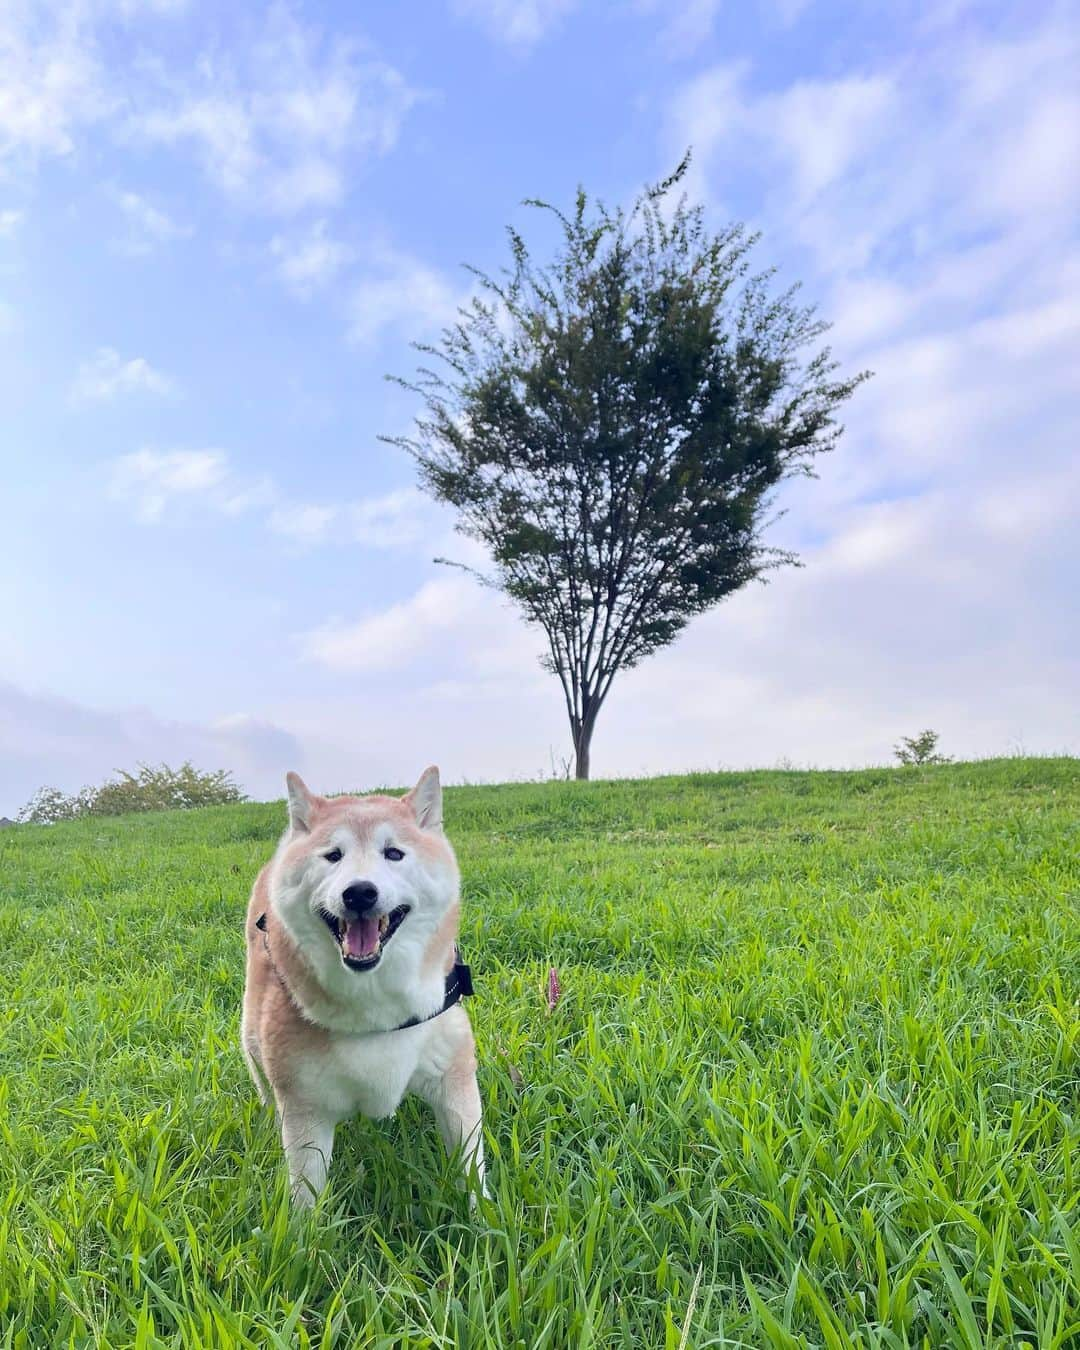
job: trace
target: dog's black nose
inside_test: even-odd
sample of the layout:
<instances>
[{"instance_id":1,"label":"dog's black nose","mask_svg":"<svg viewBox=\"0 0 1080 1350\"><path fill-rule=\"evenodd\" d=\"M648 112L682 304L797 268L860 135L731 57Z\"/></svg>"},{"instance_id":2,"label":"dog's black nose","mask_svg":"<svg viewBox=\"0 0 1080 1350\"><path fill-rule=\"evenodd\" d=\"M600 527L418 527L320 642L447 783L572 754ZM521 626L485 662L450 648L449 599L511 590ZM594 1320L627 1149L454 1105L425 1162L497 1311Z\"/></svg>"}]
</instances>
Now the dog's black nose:
<instances>
[{"instance_id":1,"label":"dog's black nose","mask_svg":"<svg viewBox=\"0 0 1080 1350\"><path fill-rule=\"evenodd\" d=\"M376 903L378 899L378 892L376 886L368 880L351 884L342 892L342 898L346 907L357 914L362 914L370 910Z\"/></svg>"}]
</instances>

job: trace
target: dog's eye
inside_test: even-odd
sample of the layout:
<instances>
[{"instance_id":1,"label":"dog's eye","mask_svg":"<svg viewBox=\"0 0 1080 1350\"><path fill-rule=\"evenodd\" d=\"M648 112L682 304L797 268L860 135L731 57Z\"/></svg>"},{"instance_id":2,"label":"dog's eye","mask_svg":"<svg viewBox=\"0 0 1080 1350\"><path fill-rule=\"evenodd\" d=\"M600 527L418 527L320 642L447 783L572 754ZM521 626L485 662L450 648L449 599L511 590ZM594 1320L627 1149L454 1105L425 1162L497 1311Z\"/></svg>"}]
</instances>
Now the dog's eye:
<instances>
[{"instance_id":1,"label":"dog's eye","mask_svg":"<svg viewBox=\"0 0 1080 1350\"><path fill-rule=\"evenodd\" d=\"M341 850L338 848L334 848L323 855L326 860L331 863L336 863L340 861L343 855Z\"/></svg>"},{"instance_id":2,"label":"dog's eye","mask_svg":"<svg viewBox=\"0 0 1080 1350\"><path fill-rule=\"evenodd\" d=\"M383 850L383 855L387 860L396 862L402 860L405 856L402 850L393 846L389 846Z\"/></svg>"}]
</instances>

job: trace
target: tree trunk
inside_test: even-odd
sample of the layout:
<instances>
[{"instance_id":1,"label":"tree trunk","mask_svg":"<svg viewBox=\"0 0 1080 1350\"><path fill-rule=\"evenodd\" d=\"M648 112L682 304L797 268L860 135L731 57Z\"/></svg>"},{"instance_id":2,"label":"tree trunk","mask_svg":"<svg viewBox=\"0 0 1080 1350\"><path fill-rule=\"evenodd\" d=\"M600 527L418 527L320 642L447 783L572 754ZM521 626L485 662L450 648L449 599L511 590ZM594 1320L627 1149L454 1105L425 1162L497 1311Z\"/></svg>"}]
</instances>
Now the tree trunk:
<instances>
[{"instance_id":1,"label":"tree trunk","mask_svg":"<svg viewBox=\"0 0 1080 1350\"><path fill-rule=\"evenodd\" d=\"M600 703L592 702L586 697L583 701L585 709L582 719L576 727L572 726L572 730L575 754L575 777L579 780L588 780L590 775L590 752L591 740Z\"/></svg>"},{"instance_id":2,"label":"tree trunk","mask_svg":"<svg viewBox=\"0 0 1080 1350\"><path fill-rule=\"evenodd\" d=\"M587 735L583 730L575 746L575 777L579 780L589 780L590 750L589 742L591 738L591 730Z\"/></svg>"}]
</instances>

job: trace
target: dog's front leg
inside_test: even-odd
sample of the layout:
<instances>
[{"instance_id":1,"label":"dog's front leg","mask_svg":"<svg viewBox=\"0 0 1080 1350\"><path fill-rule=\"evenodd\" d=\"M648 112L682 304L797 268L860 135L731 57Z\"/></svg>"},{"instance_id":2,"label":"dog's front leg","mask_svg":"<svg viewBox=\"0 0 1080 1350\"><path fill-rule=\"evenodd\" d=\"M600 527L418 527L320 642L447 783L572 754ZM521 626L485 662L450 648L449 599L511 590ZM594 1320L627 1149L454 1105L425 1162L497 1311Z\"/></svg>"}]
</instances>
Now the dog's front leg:
<instances>
[{"instance_id":1,"label":"dog's front leg","mask_svg":"<svg viewBox=\"0 0 1080 1350\"><path fill-rule=\"evenodd\" d=\"M433 1107L438 1128L448 1154L454 1154L459 1148L467 1175L474 1172L481 1194L486 1195L481 1102L477 1081L475 1059L470 1046L468 1055L459 1055L441 1075L424 1076L415 1083L415 1091Z\"/></svg>"},{"instance_id":2,"label":"dog's front leg","mask_svg":"<svg viewBox=\"0 0 1080 1350\"><path fill-rule=\"evenodd\" d=\"M289 1172L292 1200L298 1208L309 1208L322 1191L326 1183L333 1146L335 1123L318 1110L303 1103L279 1099L282 1139Z\"/></svg>"},{"instance_id":3,"label":"dog's front leg","mask_svg":"<svg viewBox=\"0 0 1080 1350\"><path fill-rule=\"evenodd\" d=\"M448 1152L452 1152L460 1146L467 1175L474 1173L480 1194L487 1196L482 1131L482 1109L476 1074L474 1070L458 1079L448 1075L444 1083L444 1091L441 1104L435 1107L437 1124Z\"/></svg>"}]
</instances>

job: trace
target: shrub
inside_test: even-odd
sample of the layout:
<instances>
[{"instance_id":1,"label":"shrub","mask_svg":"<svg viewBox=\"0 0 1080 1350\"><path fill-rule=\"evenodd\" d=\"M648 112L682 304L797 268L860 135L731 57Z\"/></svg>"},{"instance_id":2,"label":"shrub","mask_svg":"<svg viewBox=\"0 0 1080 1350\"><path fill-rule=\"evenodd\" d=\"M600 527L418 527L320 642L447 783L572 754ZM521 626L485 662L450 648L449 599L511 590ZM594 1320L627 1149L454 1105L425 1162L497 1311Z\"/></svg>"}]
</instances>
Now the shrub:
<instances>
[{"instance_id":1,"label":"shrub","mask_svg":"<svg viewBox=\"0 0 1080 1350\"><path fill-rule=\"evenodd\" d=\"M916 765L943 764L951 761L951 757L935 753L939 734L928 728L915 737L903 737L900 742L894 749L894 753L902 765Z\"/></svg>"},{"instance_id":2,"label":"shrub","mask_svg":"<svg viewBox=\"0 0 1080 1350\"><path fill-rule=\"evenodd\" d=\"M85 816L109 816L135 812L191 808L240 802L246 799L228 770L201 772L186 760L178 769L140 764L135 774L123 771L98 787L82 787L77 794L66 795L56 788L42 787L18 813L17 819L24 823L48 824Z\"/></svg>"},{"instance_id":3,"label":"shrub","mask_svg":"<svg viewBox=\"0 0 1080 1350\"><path fill-rule=\"evenodd\" d=\"M49 787L41 787L34 795L17 813L16 820L24 823L49 824L74 818L77 813L76 809L77 797L67 796L58 789Z\"/></svg>"}]
</instances>

